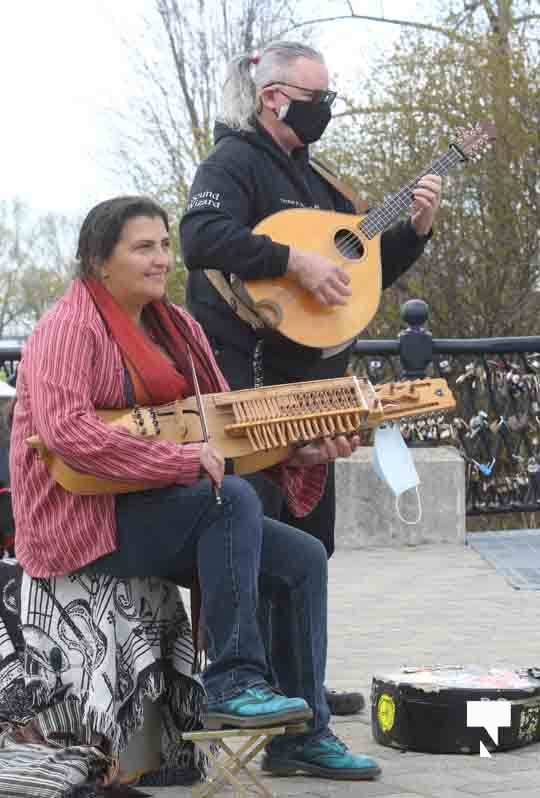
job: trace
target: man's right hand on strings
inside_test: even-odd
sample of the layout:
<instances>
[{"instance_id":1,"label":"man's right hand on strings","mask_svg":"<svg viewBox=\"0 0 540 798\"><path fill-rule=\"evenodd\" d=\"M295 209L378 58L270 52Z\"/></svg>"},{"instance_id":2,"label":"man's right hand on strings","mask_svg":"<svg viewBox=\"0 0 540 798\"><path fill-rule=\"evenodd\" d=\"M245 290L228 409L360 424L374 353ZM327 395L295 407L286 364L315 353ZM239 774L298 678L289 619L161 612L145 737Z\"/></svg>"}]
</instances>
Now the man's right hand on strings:
<instances>
[{"instance_id":1,"label":"man's right hand on strings","mask_svg":"<svg viewBox=\"0 0 540 798\"><path fill-rule=\"evenodd\" d=\"M330 259L318 254L291 248L288 263L288 271L294 274L300 285L311 293L321 304L330 306L335 305L344 305L352 293L349 287L350 279L347 273Z\"/></svg>"}]
</instances>

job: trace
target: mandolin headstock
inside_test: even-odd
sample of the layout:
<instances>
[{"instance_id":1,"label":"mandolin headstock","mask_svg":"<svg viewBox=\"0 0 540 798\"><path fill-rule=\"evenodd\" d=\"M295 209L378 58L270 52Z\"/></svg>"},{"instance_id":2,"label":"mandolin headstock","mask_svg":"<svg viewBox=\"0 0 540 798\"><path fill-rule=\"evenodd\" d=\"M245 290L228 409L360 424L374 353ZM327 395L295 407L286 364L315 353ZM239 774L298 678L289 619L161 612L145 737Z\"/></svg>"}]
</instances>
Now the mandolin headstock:
<instances>
[{"instance_id":1,"label":"mandolin headstock","mask_svg":"<svg viewBox=\"0 0 540 798\"><path fill-rule=\"evenodd\" d=\"M407 417L425 415L435 412L442 413L454 410L456 406L456 401L445 380L440 378L388 383L373 386L379 405L377 409L370 409L369 420L369 426L373 426L387 421L396 420Z\"/></svg>"},{"instance_id":2,"label":"mandolin headstock","mask_svg":"<svg viewBox=\"0 0 540 798\"><path fill-rule=\"evenodd\" d=\"M466 128L458 128L459 135L454 144L464 156L469 160L479 160L482 156L487 146L496 139L496 128L494 122L479 122L473 126Z\"/></svg>"}]
</instances>

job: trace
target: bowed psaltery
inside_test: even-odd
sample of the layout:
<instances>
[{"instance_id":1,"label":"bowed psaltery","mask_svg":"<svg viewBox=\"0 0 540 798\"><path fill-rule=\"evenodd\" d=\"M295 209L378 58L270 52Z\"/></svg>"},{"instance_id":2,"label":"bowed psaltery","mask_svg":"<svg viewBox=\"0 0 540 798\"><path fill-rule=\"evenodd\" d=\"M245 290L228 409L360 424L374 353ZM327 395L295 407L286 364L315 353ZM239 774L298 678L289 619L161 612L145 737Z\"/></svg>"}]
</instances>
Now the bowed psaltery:
<instances>
[{"instance_id":1,"label":"bowed psaltery","mask_svg":"<svg viewBox=\"0 0 540 798\"><path fill-rule=\"evenodd\" d=\"M252 473L272 466L287 459L296 447L315 442L325 437L350 436L385 422L411 416L423 416L455 409L455 400L444 379L430 379L373 386L367 379L352 377L296 383L197 396L154 407L139 406L121 410L98 410L97 414L104 423L123 427L133 434L151 439L171 441L180 444L208 441L226 457L232 460L234 473L240 475ZM139 481L105 479L76 471L54 453L48 450L37 435L26 441L43 459L55 481L68 491L80 494L122 493L148 489L157 486Z\"/></svg>"}]
</instances>

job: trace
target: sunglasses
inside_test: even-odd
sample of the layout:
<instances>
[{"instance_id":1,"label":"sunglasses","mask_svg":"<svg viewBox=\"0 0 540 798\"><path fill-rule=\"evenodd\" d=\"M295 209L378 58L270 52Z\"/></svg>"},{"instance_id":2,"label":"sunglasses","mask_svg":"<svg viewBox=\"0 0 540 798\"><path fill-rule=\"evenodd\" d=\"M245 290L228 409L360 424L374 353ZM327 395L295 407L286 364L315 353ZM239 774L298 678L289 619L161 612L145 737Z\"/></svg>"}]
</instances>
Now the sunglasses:
<instances>
[{"instance_id":1,"label":"sunglasses","mask_svg":"<svg viewBox=\"0 0 540 798\"><path fill-rule=\"evenodd\" d=\"M267 84L262 88L266 88L272 86L285 86L299 90L310 94L310 102L315 104L324 103L331 107L337 96L337 92L329 90L311 89L280 81ZM281 92L289 99L293 99L285 92Z\"/></svg>"}]
</instances>

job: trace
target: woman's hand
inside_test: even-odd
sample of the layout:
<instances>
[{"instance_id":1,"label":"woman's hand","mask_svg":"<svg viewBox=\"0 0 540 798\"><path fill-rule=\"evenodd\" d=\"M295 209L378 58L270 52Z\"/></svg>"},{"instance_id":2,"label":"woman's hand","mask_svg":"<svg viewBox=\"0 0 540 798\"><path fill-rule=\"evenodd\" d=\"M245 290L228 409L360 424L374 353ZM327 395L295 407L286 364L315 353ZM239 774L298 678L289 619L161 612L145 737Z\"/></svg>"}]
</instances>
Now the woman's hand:
<instances>
[{"instance_id":1,"label":"woman's hand","mask_svg":"<svg viewBox=\"0 0 540 798\"><path fill-rule=\"evenodd\" d=\"M347 458L357 449L360 444L360 438L357 434L349 438L342 435L335 438L325 438L316 443L309 444L298 449L288 461L286 461L286 465L294 467L308 467L332 462L337 458Z\"/></svg>"},{"instance_id":2,"label":"woman's hand","mask_svg":"<svg viewBox=\"0 0 540 798\"><path fill-rule=\"evenodd\" d=\"M209 443L206 442L201 445L200 466L202 475L206 474L212 480L214 484L220 487L223 480L225 468L225 459L222 454Z\"/></svg>"}]
</instances>

